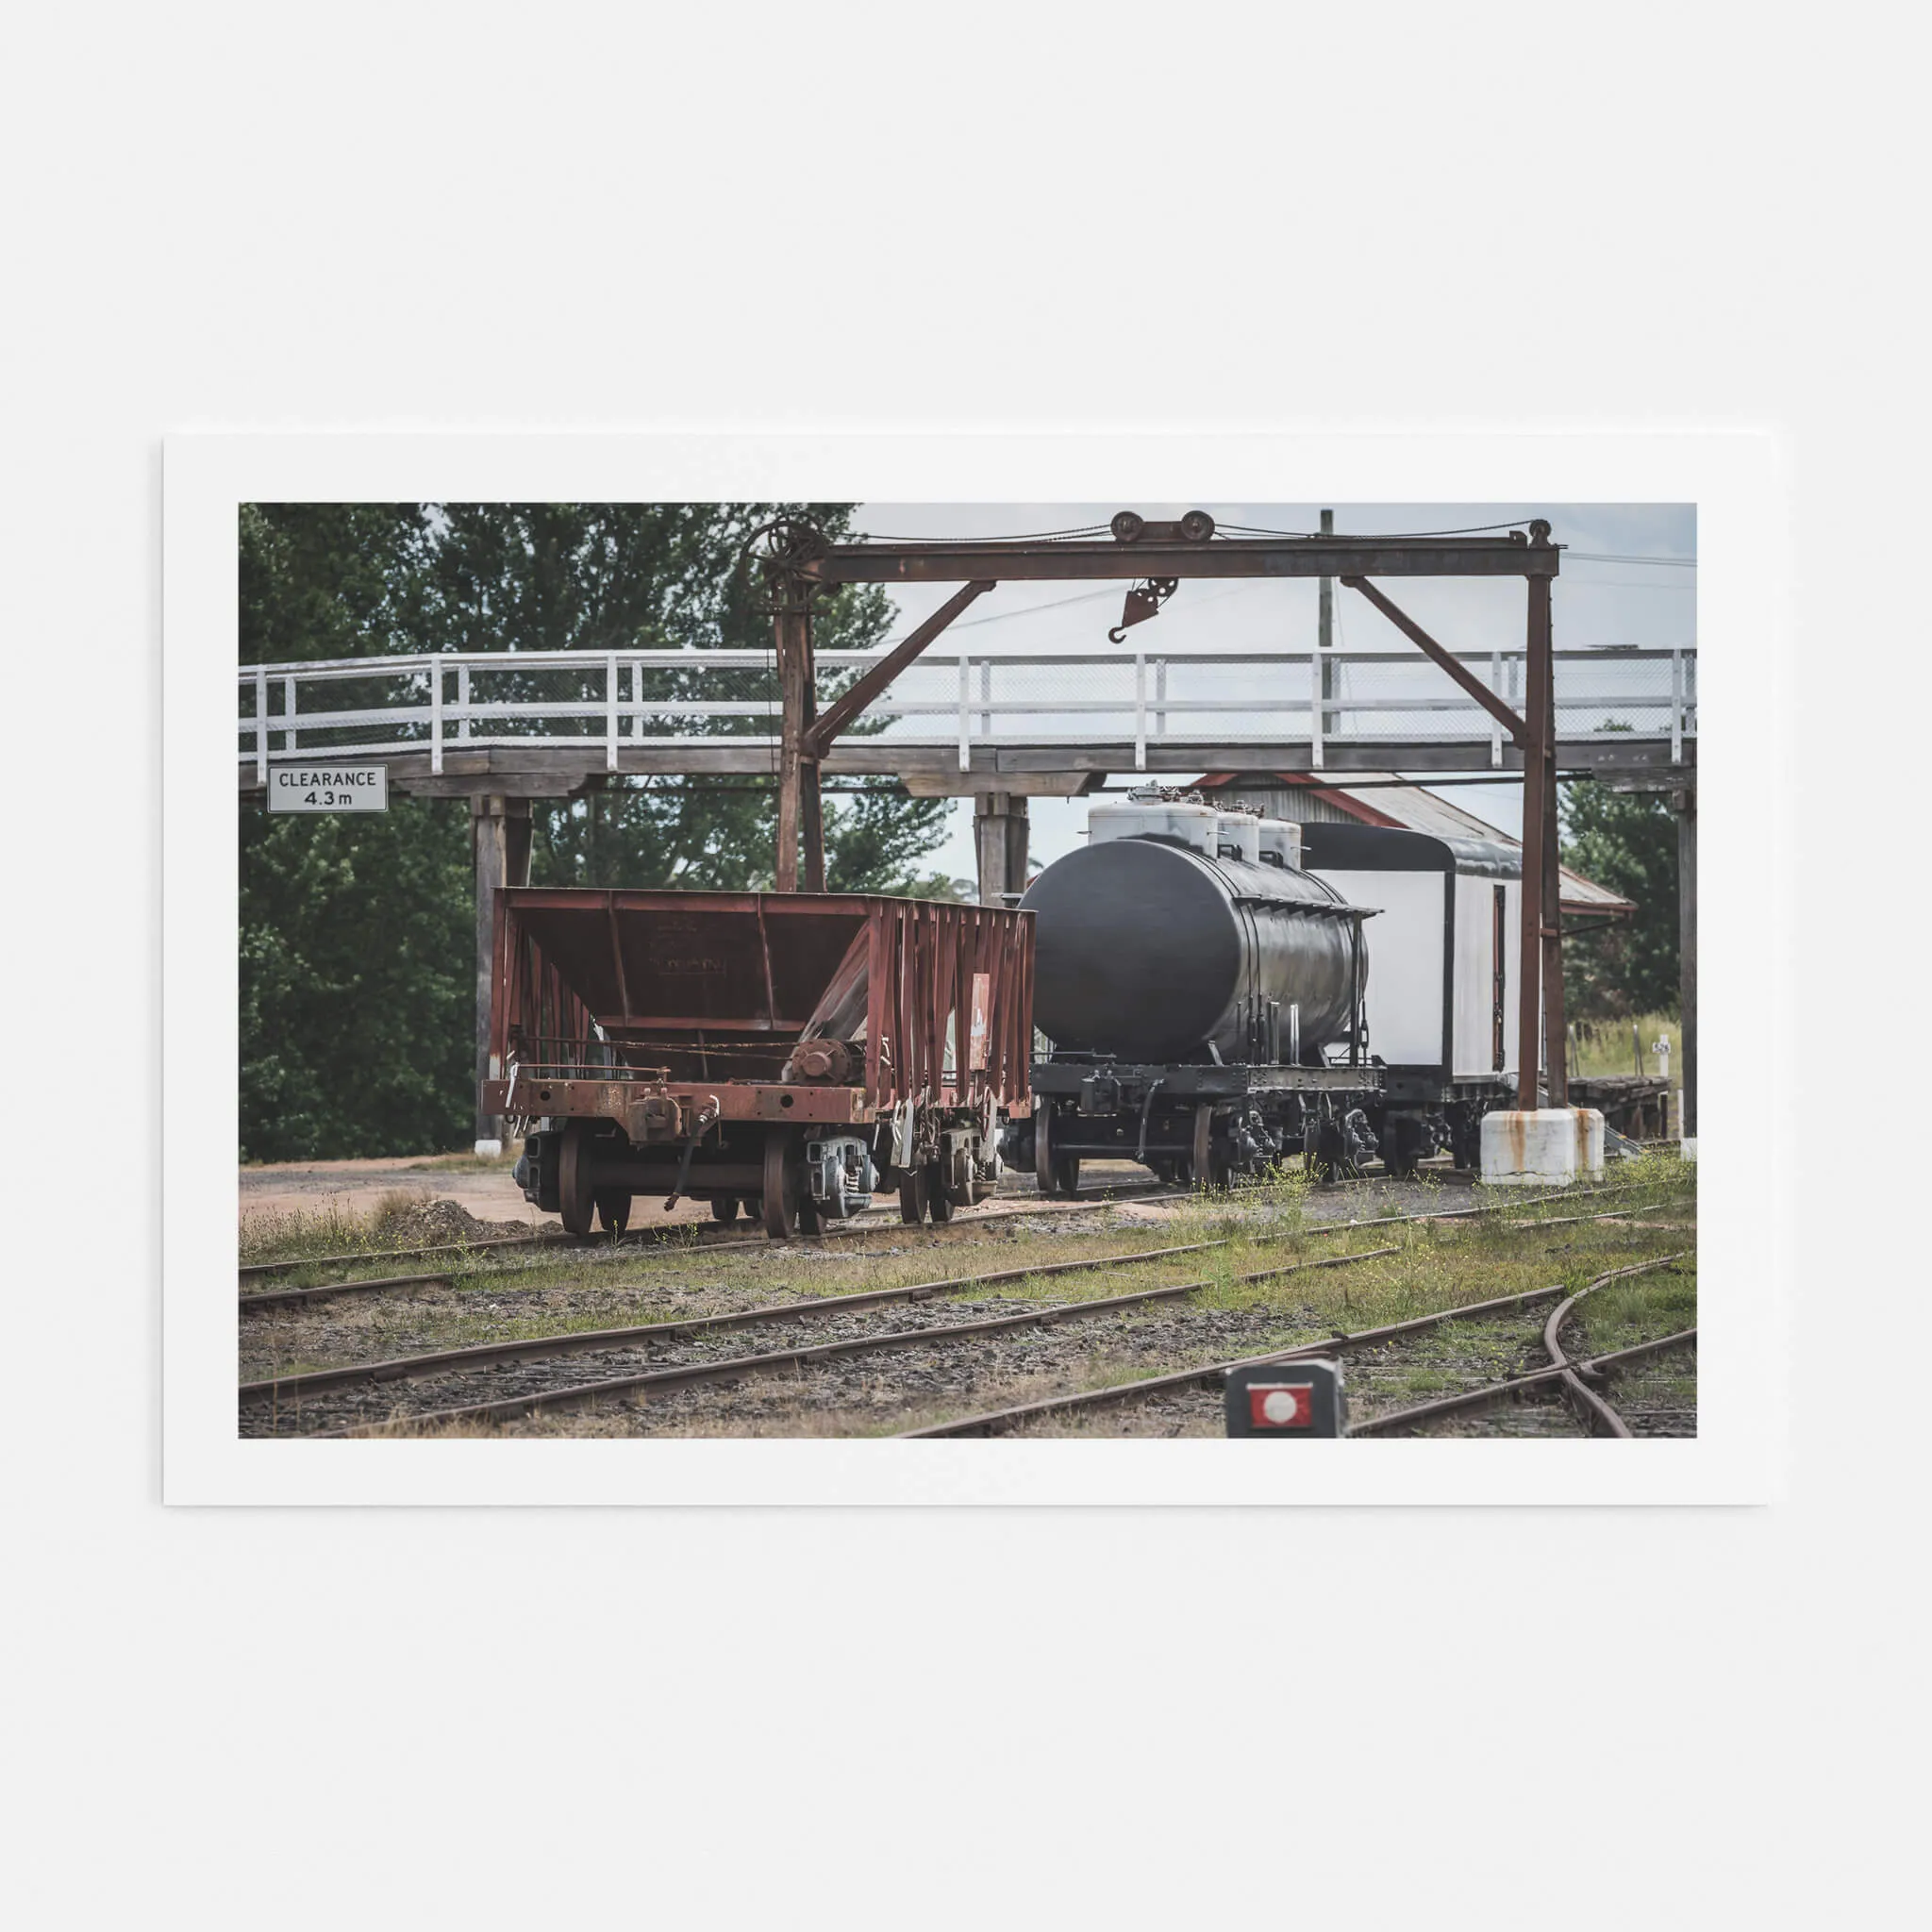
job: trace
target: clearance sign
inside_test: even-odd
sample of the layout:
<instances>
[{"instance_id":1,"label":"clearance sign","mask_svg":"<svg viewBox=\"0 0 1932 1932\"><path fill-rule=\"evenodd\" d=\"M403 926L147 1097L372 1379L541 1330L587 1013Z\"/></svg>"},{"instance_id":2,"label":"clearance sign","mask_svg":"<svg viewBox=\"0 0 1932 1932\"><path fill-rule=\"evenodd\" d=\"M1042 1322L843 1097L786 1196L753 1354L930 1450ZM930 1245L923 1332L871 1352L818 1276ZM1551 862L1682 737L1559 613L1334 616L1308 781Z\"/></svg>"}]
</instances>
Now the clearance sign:
<instances>
[{"instance_id":1,"label":"clearance sign","mask_svg":"<svg viewBox=\"0 0 1932 1932\"><path fill-rule=\"evenodd\" d=\"M268 776L268 808L272 811L322 812L385 811L387 808L386 765L350 765L271 766Z\"/></svg>"}]
</instances>

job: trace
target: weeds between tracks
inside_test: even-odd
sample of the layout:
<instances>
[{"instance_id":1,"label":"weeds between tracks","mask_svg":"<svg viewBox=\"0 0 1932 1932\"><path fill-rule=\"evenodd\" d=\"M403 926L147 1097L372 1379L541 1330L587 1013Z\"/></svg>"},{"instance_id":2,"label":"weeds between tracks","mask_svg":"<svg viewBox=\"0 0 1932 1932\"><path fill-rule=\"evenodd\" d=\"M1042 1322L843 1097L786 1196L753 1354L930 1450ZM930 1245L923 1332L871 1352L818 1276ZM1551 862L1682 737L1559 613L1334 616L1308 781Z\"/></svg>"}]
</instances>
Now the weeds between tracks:
<instances>
[{"instance_id":1,"label":"weeds between tracks","mask_svg":"<svg viewBox=\"0 0 1932 1932\"><path fill-rule=\"evenodd\" d=\"M664 1269L662 1250L571 1252L549 1260L479 1266L442 1291L374 1305L318 1304L267 1323L258 1317L243 1331L242 1379L262 1380L361 1360L664 1323L698 1321L754 1306L773 1307L930 1284L938 1276L1086 1263L1104 1246L1108 1266L1084 1281L1045 1274L995 1284L964 1281L958 1293L990 1292L1004 1305L1103 1298L1116 1291L1209 1275L1216 1288L1200 1305L1244 1311L1269 1307L1269 1289L1238 1279L1318 1241L1325 1250L1345 1236L1337 1221L1307 1219L1307 1183L1297 1174L1231 1196L1201 1196L1164 1206L1160 1220L1110 1227L1041 1216L990 1223L942 1245L824 1249L768 1243L691 1257L699 1270ZM1514 1225L1547 1216L1546 1195L1443 1225ZM1158 1274L1135 1264L1134 1255L1175 1247L1196 1248ZM1359 1223L1364 1235L1405 1224L1372 1216ZM1641 1203L1655 1189L1617 1189L1615 1201ZM1441 1189L1407 1190L1432 1212Z\"/></svg>"},{"instance_id":2,"label":"weeds between tracks","mask_svg":"<svg viewBox=\"0 0 1932 1932\"><path fill-rule=\"evenodd\" d=\"M615 1396L602 1405L455 1432L524 1435L887 1436L1037 1396L1102 1386L1244 1354L1263 1352L1535 1289L1580 1287L1611 1266L1683 1247L1684 1231L1567 1218L1591 1210L1588 1198L1558 1202L1543 1195L1487 1216L1403 1226L1363 1218L1354 1241L1250 1222L1255 1203L1204 1198L1159 1228L1160 1245L1187 1237L1228 1239L1228 1247L1166 1261L1125 1262L1091 1276L1013 1280L979 1294L975 1312L1095 1300L1160 1280L1201 1279L1208 1284L1185 1305L1107 1316L1091 1329L1076 1324L997 1351L914 1350L858 1368L847 1364L670 1395L639 1407ZM1438 1381L1480 1380L1492 1357L1507 1371L1542 1357L1512 1357L1535 1343L1527 1323L1476 1323L1432 1359L1426 1342L1352 1370L1365 1398L1383 1365L1398 1370L1383 1407L1400 1407ZM1330 1274L1310 1274L1270 1284L1237 1279L1302 1252L1333 1253L1362 1240L1397 1246L1398 1253ZM1645 1212L1664 1191L1684 1191L1695 1175L1667 1158L1620 1168L1626 1186L1600 1210ZM1211 1404L1179 1433L1219 1434L1218 1412ZM1295 1237L1286 1241L1259 1239L1278 1230ZM1131 1433L1103 1423L1097 1433Z\"/></svg>"}]
</instances>

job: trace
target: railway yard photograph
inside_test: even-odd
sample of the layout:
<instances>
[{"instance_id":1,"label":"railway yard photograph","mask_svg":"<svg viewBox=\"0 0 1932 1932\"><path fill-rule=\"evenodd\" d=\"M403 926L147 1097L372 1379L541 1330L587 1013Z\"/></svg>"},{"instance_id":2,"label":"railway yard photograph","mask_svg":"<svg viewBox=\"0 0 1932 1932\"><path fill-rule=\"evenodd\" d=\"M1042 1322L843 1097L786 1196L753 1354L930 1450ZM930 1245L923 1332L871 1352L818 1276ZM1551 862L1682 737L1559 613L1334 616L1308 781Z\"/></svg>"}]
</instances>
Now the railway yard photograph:
<instances>
[{"instance_id":1,"label":"railway yard photograph","mask_svg":"<svg viewBox=\"0 0 1932 1932\"><path fill-rule=\"evenodd\" d=\"M1196 1924L1883 1932L1913 1910L1923 1461L1909 1370L1924 1321L1910 1195L1920 691L1921 148L1914 18L1674 6L1483 17L1431 8L207 7L25 10L12 42L7 634L25 753L12 758L16 1261L10 1273L8 1916L32 1932L111 1932L178 1913L201 1932L641 1926L648 1932L1186 1932Z\"/></svg>"},{"instance_id":2,"label":"railway yard photograph","mask_svg":"<svg viewBox=\"0 0 1932 1932\"><path fill-rule=\"evenodd\" d=\"M239 512L237 1431L245 1441L1219 1441L1231 1460L1262 1438L1597 1442L1697 1439L1697 506L1681 502L1147 502L243 501Z\"/></svg>"}]
</instances>

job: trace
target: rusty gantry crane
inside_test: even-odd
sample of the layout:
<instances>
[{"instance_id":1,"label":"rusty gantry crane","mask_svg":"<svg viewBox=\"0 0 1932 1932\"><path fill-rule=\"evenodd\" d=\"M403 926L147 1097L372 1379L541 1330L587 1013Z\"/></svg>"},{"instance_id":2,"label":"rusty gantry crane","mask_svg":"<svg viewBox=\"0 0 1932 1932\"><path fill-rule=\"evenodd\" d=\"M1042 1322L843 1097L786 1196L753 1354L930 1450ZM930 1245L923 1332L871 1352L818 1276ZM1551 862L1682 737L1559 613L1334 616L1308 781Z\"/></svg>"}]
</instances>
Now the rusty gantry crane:
<instances>
[{"instance_id":1,"label":"rusty gantry crane","mask_svg":"<svg viewBox=\"0 0 1932 1932\"><path fill-rule=\"evenodd\" d=\"M1551 586L1561 557L1542 519L1504 534L1375 537L1218 534L1212 516L1196 508L1175 522L1155 522L1123 509L1103 537L833 543L808 522L780 519L754 538L774 620L782 708L775 875L779 891L824 891L824 861L819 767L830 745L971 604L1002 582L1122 580L1129 585L1122 628L1153 615L1184 579L1336 577L1376 608L1502 726L1524 779L1519 1107L1538 1106L1536 1044L1541 1031L1546 1105L1567 1105L1566 1037L1561 958ZM1526 583L1525 711L1520 715L1391 601L1375 579L1431 576L1521 576ZM816 706L812 634L812 602L847 584L958 583L962 587L819 716Z\"/></svg>"}]
</instances>

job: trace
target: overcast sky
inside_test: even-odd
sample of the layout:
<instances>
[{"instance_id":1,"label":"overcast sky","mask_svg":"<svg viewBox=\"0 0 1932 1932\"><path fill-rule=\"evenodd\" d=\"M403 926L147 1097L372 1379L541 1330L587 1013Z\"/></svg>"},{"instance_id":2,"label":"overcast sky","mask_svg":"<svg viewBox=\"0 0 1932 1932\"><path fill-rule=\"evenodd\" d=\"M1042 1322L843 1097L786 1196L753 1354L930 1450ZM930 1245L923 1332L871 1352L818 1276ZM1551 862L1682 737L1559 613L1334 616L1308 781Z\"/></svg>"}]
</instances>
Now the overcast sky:
<instances>
[{"instance_id":1,"label":"overcast sky","mask_svg":"<svg viewBox=\"0 0 1932 1932\"><path fill-rule=\"evenodd\" d=\"M1339 534L1424 532L1546 517L1556 542L1592 556L1689 559L1695 557L1695 509L1689 504L1334 504ZM1677 563L1611 563L1567 556L1553 591L1555 643L1559 650L1616 644L1659 647L1695 644L1696 571ZM1151 625L1134 633L1134 642L1183 650L1310 651L1317 634L1317 580L1185 581ZM1116 504L863 505L854 526L881 538L996 537L1104 525L1124 506L1151 519L1174 519L1199 506L1218 522L1298 532L1319 529L1320 505ZM980 601L933 646L1017 655L1101 647L1119 618L1124 584L1026 583L1001 587ZM1521 649L1524 639L1524 591L1517 578L1404 579L1398 601L1434 636L1453 650ZM1339 650L1382 651L1414 648L1363 599L1338 587L1335 604ZM1043 864L1074 848L1086 825L1087 801L1032 800L1031 853ZM1521 830L1519 785L1456 786L1447 795L1514 836ZM971 802L955 804L948 838L930 861L959 878L975 874ZM895 639L952 594L956 585L908 586L893 592L902 613Z\"/></svg>"}]
</instances>

